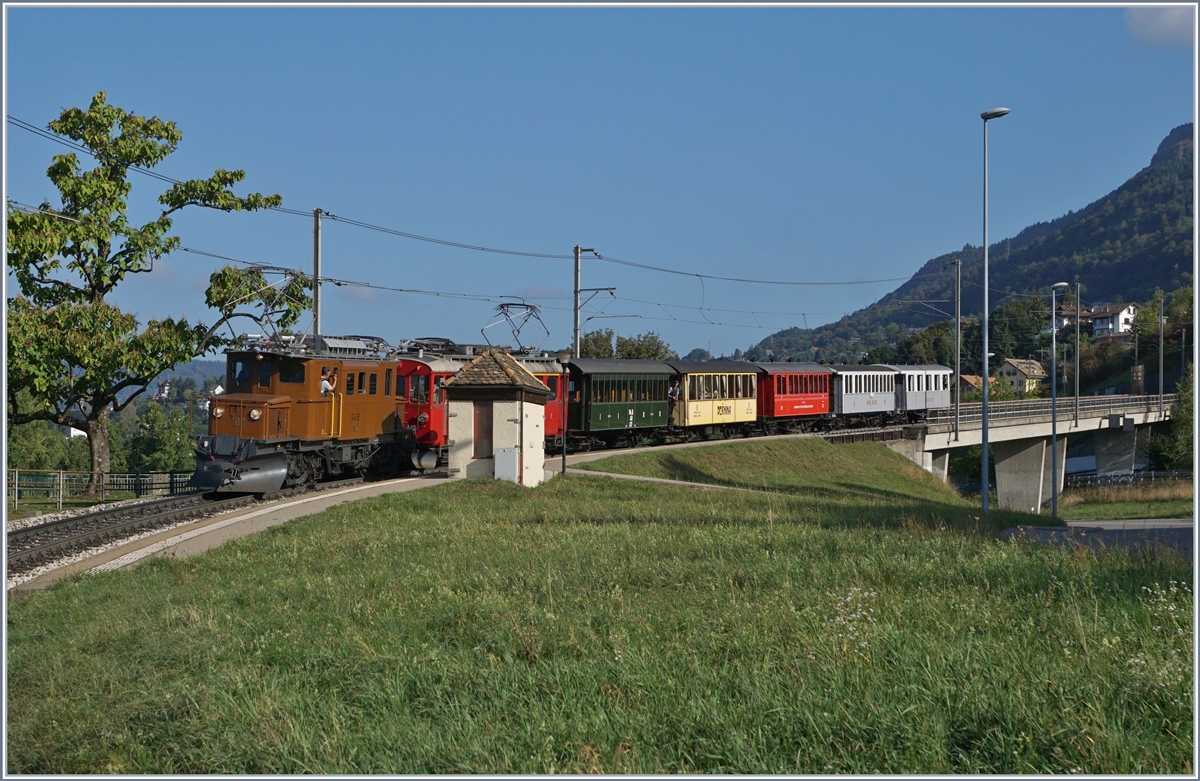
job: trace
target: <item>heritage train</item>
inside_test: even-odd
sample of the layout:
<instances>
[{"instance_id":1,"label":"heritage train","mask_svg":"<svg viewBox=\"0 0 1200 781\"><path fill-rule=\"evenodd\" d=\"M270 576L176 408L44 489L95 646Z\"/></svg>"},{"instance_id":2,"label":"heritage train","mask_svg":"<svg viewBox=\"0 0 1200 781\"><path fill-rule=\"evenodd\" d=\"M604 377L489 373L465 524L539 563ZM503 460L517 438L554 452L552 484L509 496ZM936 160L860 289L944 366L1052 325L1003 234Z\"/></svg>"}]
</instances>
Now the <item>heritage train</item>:
<instances>
[{"instance_id":1,"label":"heritage train","mask_svg":"<svg viewBox=\"0 0 1200 781\"><path fill-rule=\"evenodd\" d=\"M340 475L432 469L445 460L450 443L445 383L479 352L480 346L459 346L445 339L416 339L394 349L378 337L331 337L306 335L279 339L245 338L226 350L228 392L210 400L209 434L199 437L193 486L218 492L267 493ZM920 421L928 410L951 406L951 369L943 366L839 365L776 363L572 359L563 366L550 355L514 356L551 390L545 406L546 449L588 448L597 443L634 445L652 440L828 429Z\"/></svg>"}]
</instances>

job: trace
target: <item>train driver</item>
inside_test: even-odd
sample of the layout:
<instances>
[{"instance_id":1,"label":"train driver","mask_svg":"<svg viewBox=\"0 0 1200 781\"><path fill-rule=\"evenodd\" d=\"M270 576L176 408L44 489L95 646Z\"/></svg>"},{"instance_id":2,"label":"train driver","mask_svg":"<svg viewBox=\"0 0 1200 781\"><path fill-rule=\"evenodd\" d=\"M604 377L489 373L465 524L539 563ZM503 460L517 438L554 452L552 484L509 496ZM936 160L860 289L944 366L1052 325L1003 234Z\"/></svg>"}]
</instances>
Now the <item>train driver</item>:
<instances>
[{"instance_id":1,"label":"train driver","mask_svg":"<svg viewBox=\"0 0 1200 781\"><path fill-rule=\"evenodd\" d=\"M320 387L321 395L325 396L336 388L337 378L337 369L331 371L329 367L323 367L321 374L321 382Z\"/></svg>"}]
</instances>

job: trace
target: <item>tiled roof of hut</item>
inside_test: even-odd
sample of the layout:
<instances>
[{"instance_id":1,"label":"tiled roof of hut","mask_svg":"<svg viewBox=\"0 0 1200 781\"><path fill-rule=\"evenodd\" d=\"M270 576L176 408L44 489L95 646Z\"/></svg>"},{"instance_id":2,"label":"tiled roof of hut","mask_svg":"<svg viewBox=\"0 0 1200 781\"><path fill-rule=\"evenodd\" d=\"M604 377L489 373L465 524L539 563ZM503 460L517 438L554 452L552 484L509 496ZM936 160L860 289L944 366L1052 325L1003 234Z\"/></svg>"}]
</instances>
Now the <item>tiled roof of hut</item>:
<instances>
[{"instance_id":1,"label":"tiled roof of hut","mask_svg":"<svg viewBox=\"0 0 1200 781\"><path fill-rule=\"evenodd\" d=\"M529 391L549 395L550 390L510 355L494 350L487 350L469 362L454 376L445 383L445 387L516 387Z\"/></svg>"}]
</instances>

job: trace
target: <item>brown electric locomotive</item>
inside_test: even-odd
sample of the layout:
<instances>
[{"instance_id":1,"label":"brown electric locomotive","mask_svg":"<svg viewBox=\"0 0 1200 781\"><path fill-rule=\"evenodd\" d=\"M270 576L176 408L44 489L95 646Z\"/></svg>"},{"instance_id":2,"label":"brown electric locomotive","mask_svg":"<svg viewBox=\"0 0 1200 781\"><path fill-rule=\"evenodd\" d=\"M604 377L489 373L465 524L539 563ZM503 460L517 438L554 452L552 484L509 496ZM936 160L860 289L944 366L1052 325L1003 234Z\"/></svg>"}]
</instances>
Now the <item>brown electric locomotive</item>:
<instances>
[{"instance_id":1,"label":"brown electric locomotive","mask_svg":"<svg viewBox=\"0 0 1200 781\"><path fill-rule=\"evenodd\" d=\"M209 434L197 439L198 464L191 485L212 491L263 494L289 486L314 483L327 477L393 470L409 463L414 448L413 430L402 425L398 408L404 401L395 377L396 361L389 344L375 337L333 337L306 335L269 339L245 336L227 350L226 393L209 400Z\"/></svg>"}]
</instances>

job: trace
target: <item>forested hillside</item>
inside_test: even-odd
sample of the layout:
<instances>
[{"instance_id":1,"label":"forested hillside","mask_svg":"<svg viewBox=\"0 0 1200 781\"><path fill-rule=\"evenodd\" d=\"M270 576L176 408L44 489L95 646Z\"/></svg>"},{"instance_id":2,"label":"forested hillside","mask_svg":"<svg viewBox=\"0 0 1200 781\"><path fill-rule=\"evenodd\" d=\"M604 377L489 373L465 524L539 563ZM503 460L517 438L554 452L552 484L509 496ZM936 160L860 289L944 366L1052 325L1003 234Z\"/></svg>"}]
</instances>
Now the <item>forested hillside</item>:
<instances>
[{"instance_id":1,"label":"forested hillside","mask_svg":"<svg viewBox=\"0 0 1200 781\"><path fill-rule=\"evenodd\" d=\"M990 304L993 310L1019 294L1044 291L1055 281L1080 282L1085 306L1098 301L1147 301L1157 288L1169 292L1191 282L1192 262L1193 125L1189 123L1175 128L1160 144L1149 165L1116 190L1080 210L1027 228L1014 237L996 242L990 249ZM982 247L969 246L930 260L908 282L870 306L833 323L810 330L793 328L775 333L746 352L751 360L782 359L854 360L856 354L896 342L912 328L921 328L953 316L954 268L948 264L961 259L963 272L962 311L965 318L982 313Z\"/></svg>"}]
</instances>

